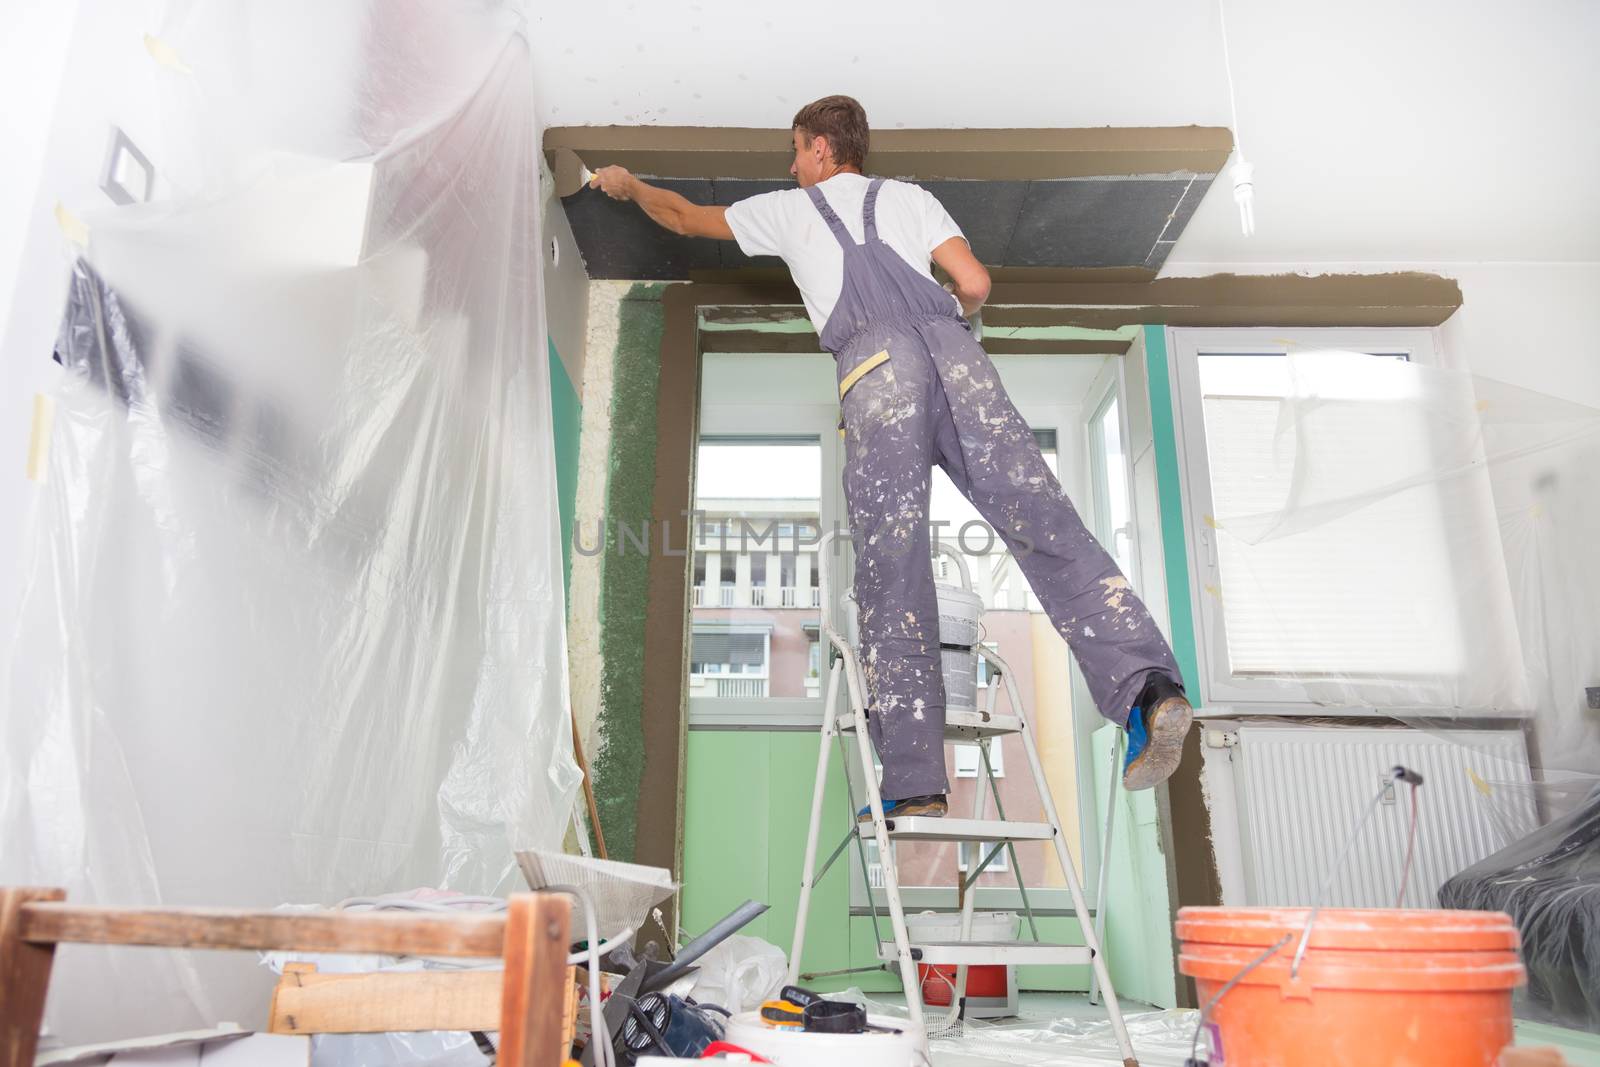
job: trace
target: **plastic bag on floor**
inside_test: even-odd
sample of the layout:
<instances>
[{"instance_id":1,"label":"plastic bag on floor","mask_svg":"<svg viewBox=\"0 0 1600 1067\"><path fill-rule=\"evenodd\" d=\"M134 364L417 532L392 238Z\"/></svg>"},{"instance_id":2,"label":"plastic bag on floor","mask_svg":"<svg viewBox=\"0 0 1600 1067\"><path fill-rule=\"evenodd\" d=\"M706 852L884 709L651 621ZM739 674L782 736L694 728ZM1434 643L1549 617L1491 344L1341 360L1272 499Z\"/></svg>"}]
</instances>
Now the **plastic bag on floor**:
<instances>
[{"instance_id":1,"label":"plastic bag on floor","mask_svg":"<svg viewBox=\"0 0 1600 1067\"><path fill-rule=\"evenodd\" d=\"M311 1067L478 1067L484 1067L492 1062L480 1049L473 1035L465 1032L435 1031L423 1032L360 1034L326 1034L312 1036Z\"/></svg>"},{"instance_id":2,"label":"plastic bag on floor","mask_svg":"<svg viewBox=\"0 0 1600 1067\"><path fill-rule=\"evenodd\" d=\"M1028 1065L1032 1067L1100 1067L1124 1062L1108 1020L1070 1017L1047 1022L1031 1020L985 1025L968 1021L959 1035L930 1038L936 1062L967 1067L985 1067L989 1064ZM1147 1067L1181 1067L1189 1055L1198 1013L1186 1009L1125 1015L1125 1022L1139 1062Z\"/></svg>"},{"instance_id":3,"label":"plastic bag on floor","mask_svg":"<svg viewBox=\"0 0 1600 1067\"><path fill-rule=\"evenodd\" d=\"M782 987L787 969L787 955L779 948L757 937L734 934L702 956L698 964L699 969L691 994L697 1002L720 1005L735 1013L758 1009L763 1002L774 997Z\"/></svg>"}]
</instances>

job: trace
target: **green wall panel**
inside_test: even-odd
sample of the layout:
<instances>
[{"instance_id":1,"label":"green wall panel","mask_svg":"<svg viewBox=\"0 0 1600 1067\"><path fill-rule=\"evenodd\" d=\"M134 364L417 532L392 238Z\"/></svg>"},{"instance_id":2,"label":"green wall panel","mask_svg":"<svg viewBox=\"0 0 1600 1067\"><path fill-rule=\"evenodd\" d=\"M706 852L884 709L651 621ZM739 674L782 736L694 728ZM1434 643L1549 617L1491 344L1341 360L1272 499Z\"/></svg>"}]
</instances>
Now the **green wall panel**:
<instances>
[{"instance_id":1,"label":"green wall panel","mask_svg":"<svg viewBox=\"0 0 1600 1067\"><path fill-rule=\"evenodd\" d=\"M1171 376L1164 326L1146 326L1144 335L1163 548L1172 647L1189 692L1197 707L1203 703L1198 662L1195 621L1191 611L1190 582L1179 464L1181 460L1176 437Z\"/></svg>"},{"instance_id":2,"label":"green wall panel","mask_svg":"<svg viewBox=\"0 0 1600 1067\"><path fill-rule=\"evenodd\" d=\"M771 905L769 912L748 926L744 932L762 938L789 952L792 942L817 756L818 736L812 732L743 730L693 731L689 733L686 775L685 876L683 894L684 929L696 935L748 898ZM814 891L803 966L804 970L830 970L847 966L849 946L847 865L842 859ZM845 806L843 777L835 759L831 767L824 808L842 821ZM838 838L821 847L831 850Z\"/></svg>"},{"instance_id":3,"label":"green wall panel","mask_svg":"<svg viewBox=\"0 0 1600 1067\"><path fill-rule=\"evenodd\" d=\"M686 774L686 828L683 922L686 933L695 935L748 898L768 903L772 910L745 929L789 952L792 942L819 739L809 731L695 730L689 734ZM850 915L850 863L843 856L814 891L802 969L803 973L870 965L877 962L871 917ZM835 752L824 800L825 826L819 840L819 864L839 842L847 808L842 770ZM1019 985L1025 989L1080 991L1088 988L1088 968L1035 968L1019 971ZM857 986L869 992L899 992L898 975L864 973L816 980L812 985L825 991ZM1049 942L1082 944L1076 918L1050 915L1039 919L1041 936ZM887 913L878 920L884 937L891 937Z\"/></svg>"},{"instance_id":4,"label":"green wall panel","mask_svg":"<svg viewBox=\"0 0 1600 1067\"><path fill-rule=\"evenodd\" d=\"M1165 859L1161 847L1154 791L1129 792L1118 788L1115 797L1117 808L1107 887L1104 949L1113 984L1120 996L1163 1007L1175 1007L1175 981L1169 928L1170 910ZM1093 734L1092 766L1096 777L1097 823L1103 833L1109 785L1111 747L1120 728L1110 723Z\"/></svg>"},{"instance_id":5,"label":"green wall panel","mask_svg":"<svg viewBox=\"0 0 1600 1067\"><path fill-rule=\"evenodd\" d=\"M551 340L548 344L548 354L552 418L557 486L557 501L562 541L563 577L564 594L570 599L572 535L577 487L582 411L579 393L571 380L554 344Z\"/></svg>"}]
</instances>

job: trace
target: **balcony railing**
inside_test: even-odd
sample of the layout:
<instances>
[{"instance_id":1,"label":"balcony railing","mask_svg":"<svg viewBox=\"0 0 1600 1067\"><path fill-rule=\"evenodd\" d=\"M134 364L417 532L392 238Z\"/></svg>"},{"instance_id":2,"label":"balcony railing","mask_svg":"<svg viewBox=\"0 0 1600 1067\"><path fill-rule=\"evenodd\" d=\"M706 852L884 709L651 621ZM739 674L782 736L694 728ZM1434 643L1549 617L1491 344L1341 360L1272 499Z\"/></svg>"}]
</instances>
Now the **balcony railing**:
<instances>
[{"instance_id":1,"label":"balcony railing","mask_svg":"<svg viewBox=\"0 0 1600 1067\"><path fill-rule=\"evenodd\" d=\"M768 694L768 679L764 677L752 677L709 675L698 675L691 678L690 695L697 697L720 698L765 698Z\"/></svg>"},{"instance_id":2,"label":"balcony railing","mask_svg":"<svg viewBox=\"0 0 1600 1067\"><path fill-rule=\"evenodd\" d=\"M758 607L813 608L820 606L820 589L816 587L777 586L777 597L773 597L769 588L763 585L750 586L741 592L736 585L707 586L694 584L691 588L691 603L693 607Z\"/></svg>"}]
</instances>

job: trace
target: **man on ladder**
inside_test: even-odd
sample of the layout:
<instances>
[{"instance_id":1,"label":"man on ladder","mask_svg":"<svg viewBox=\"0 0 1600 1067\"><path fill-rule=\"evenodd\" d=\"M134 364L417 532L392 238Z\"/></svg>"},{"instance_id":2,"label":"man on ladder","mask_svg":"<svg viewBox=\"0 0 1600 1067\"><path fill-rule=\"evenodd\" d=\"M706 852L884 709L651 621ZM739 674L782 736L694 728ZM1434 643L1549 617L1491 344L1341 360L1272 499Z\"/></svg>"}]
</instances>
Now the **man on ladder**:
<instances>
[{"instance_id":1,"label":"man on ladder","mask_svg":"<svg viewBox=\"0 0 1600 1067\"><path fill-rule=\"evenodd\" d=\"M990 278L941 204L918 185L863 176L869 130L862 105L847 96L830 96L803 107L792 122L797 189L765 193L729 206L700 206L611 166L597 171L591 183L615 199L635 201L657 223L678 234L735 240L747 255L779 255L789 268L824 347L835 355L846 457L844 483L857 564L854 588L863 658L872 700L869 728L883 768L881 788L885 816L943 816L948 789L944 757L945 704L928 517L931 464L935 461L1003 538L1056 629L1070 644L1099 712L1127 730L1126 789L1150 789L1174 772L1193 716L1171 650L1115 563L1084 526L963 317L976 315L989 292ZM952 278L953 293L933 281L929 257Z\"/></svg>"}]
</instances>

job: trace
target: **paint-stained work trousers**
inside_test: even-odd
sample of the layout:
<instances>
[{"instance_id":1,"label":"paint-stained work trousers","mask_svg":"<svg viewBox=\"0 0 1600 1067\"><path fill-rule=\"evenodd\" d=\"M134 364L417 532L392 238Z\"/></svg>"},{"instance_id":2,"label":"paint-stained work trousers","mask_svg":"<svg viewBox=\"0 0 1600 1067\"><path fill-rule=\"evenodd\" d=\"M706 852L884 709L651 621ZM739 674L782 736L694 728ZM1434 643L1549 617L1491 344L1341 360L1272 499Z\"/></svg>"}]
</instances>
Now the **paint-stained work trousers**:
<instances>
[{"instance_id":1,"label":"paint-stained work trousers","mask_svg":"<svg viewBox=\"0 0 1600 1067\"><path fill-rule=\"evenodd\" d=\"M1105 717L1121 725L1151 674L1181 678L1168 644L1112 559L1086 529L983 351L943 290L911 267L877 236L873 215L878 182L866 200L866 242L857 246L815 187L809 193L845 250L844 288L820 339L836 357L846 455L844 485L856 561L854 587L864 668L871 695L870 731L883 765L882 794L888 800L947 792L943 740L945 706L928 515L931 468L936 463L1004 540L1048 616L1074 653L1096 706Z\"/></svg>"}]
</instances>

